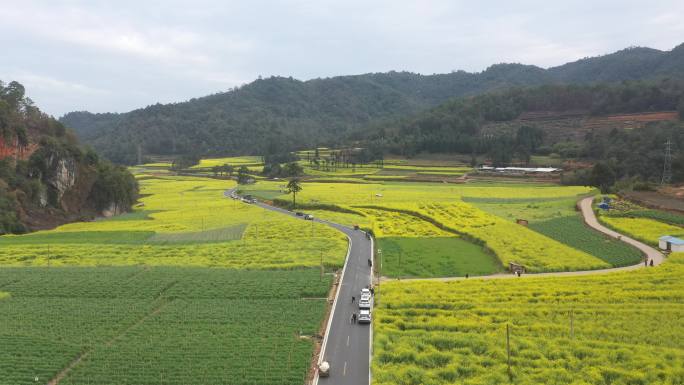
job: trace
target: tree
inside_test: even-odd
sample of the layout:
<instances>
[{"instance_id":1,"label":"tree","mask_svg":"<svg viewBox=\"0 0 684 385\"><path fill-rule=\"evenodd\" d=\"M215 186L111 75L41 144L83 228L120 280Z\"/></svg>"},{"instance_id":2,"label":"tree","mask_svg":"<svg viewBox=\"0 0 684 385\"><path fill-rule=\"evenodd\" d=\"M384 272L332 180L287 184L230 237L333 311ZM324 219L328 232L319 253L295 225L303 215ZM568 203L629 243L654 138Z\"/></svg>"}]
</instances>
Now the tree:
<instances>
[{"instance_id":1,"label":"tree","mask_svg":"<svg viewBox=\"0 0 684 385\"><path fill-rule=\"evenodd\" d=\"M604 162L600 162L595 164L592 170L590 177L590 182L592 186L599 187L602 193L608 193L616 180L616 176L615 172L612 167L608 164Z\"/></svg>"},{"instance_id":2,"label":"tree","mask_svg":"<svg viewBox=\"0 0 684 385\"><path fill-rule=\"evenodd\" d=\"M289 162L291 163L286 164L284 168L285 176L291 177L295 177L300 175L303 173L303 169L298 163L294 162Z\"/></svg>"},{"instance_id":3,"label":"tree","mask_svg":"<svg viewBox=\"0 0 684 385\"><path fill-rule=\"evenodd\" d=\"M499 167L506 166L510 163L513 156L513 152L514 142L512 137L506 135L495 138L492 143L490 148L489 155L492 161L494 167Z\"/></svg>"},{"instance_id":4,"label":"tree","mask_svg":"<svg viewBox=\"0 0 684 385\"><path fill-rule=\"evenodd\" d=\"M247 167L245 166L241 166L238 171L238 173L237 180L238 184L246 184L250 178L249 177L248 173L249 171Z\"/></svg>"},{"instance_id":5,"label":"tree","mask_svg":"<svg viewBox=\"0 0 684 385\"><path fill-rule=\"evenodd\" d=\"M542 143L544 133L541 128L525 125L519 127L517 131L515 140L516 142L516 151L520 159L525 161L528 165L532 155Z\"/></svg>"},{"instance_id":6,"label":"tree","mask_svg":"<svg viewBox=\"0 0 684 385\"><path fill-rule=\"evenodd\" d=\"M231 176L234 170L234 167L228 164L223 164L225 165L221 166L221 170L228 176Z\"/></svg>"},{"instance_id":7,"label":"tree","mask_svg":"<svg viewBox=\"0 0 684 385\"><path fill-rule=\"evenodd\" d=\"M296 194L300 192L302 188L299 178L294 177L290 180L286 186L287 190L286 190L288 194L292 193L293 199L293 209L297 208L296 207Z\"/></svg>"}]
</instances>

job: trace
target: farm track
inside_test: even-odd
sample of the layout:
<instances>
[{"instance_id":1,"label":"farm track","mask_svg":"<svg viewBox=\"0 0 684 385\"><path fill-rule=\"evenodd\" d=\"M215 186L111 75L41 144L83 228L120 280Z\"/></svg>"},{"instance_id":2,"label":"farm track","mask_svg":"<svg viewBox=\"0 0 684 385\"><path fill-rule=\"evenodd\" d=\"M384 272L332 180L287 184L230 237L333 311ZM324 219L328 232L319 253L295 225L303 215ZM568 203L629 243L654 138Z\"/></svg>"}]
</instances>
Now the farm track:
<instances>
[{"instance_id":1,"label":"farm track","mask_svg":"<svg viewBox=\"0 0 684 385\"><path fill-rule=\"evenodd\" d=\"M612 230L600 224L594 213L592 208L593 196L584 198L578 202L585 224L593 229L602 233L607 236L617 239L630 245L640 250L648 259L653 261L653 265L656 266L664 262L664 257L662 253L650 246ZM524 274L519 277L512 274L496 274L484 276L474 276L468 279L504 279L534 277L554 277L594 275L633 270L646 267L643 262L629 266L604 269L566 272L559 272L537 273ZM418 278L398 279L381 277L381 282L396 281L448 281L465 280L465 277L460 276L458 277Z\"/></svg>"}]
</instances>

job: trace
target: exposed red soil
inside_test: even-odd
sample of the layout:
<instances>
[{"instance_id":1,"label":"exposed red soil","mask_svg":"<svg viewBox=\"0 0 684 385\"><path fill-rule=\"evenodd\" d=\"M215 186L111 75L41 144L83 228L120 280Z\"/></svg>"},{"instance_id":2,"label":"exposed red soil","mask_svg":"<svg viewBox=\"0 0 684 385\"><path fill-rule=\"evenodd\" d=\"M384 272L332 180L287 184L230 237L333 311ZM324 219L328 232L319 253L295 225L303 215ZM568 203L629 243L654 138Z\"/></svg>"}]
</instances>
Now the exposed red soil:
<instances>
[{"instance_id":1,"label":"exposed red soil","mask_svg":"<svg viewBox=\"0 0 684 385\"><path fill-rule=\"evenodd\" d=\"M25 160L29 158L38 147L38 145L30 142L28 146L19 146L18 141L16 137L8 141L7 139L0 137L0 159L11 157L18 159Z\"/></svg>"}]
</instances>

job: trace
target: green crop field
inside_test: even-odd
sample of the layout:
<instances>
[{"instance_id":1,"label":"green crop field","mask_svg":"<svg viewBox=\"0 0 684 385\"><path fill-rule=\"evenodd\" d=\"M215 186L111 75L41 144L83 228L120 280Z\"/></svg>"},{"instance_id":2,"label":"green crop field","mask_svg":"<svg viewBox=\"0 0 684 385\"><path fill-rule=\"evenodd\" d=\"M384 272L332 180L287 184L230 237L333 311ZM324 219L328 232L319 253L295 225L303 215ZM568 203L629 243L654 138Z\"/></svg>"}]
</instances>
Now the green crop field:
<instances>
[{"instance_id":1,"label":"green crop field","mask_svg":"<svg viewBox=\"0 0 684 385\"><path fill-rule=\"evenodd\" d=\"M408 277L461 276L468 274L472 276L492 274L501 271L501 267L493 256L488 254L479 246L454 236L448 237L390 237L378 239L378 247L381 251L382 268L381 272L382 276L393 277Z\"/></svg>"},{"instance_id":2,"label":"green crop field","mask_svg":"<svg viewBox=\"0 0 684 385\"><path fill-rule=\"evenodd\" d=\"M382 284L374 320L373 384L583 384L680 384L684 382L684 324L680 321L684 316L684 255L672 255L663 267L629 272L580 277L481 280L475 279L447 282L388 282ZM511 371L508 375L506 345L506 325L510 328Z\"/></svg>"},{"instance_id":3,"label":"green crop field","mask_svg":"<svg viewBox=\"0 0 684 385\"><path fill-rule=\"evenodd\" d=\"M643 258L640 251L624 243L609 237L603 235L587 227L579 216L575 215L551 219L546 221L541 221L530 224L530 228L551 238L561 241L563 243L597 257L614 266L622 266L633 265L640 262Z\"/></svg>"},{"instance_id":4,"label":"green crop field","mask_svg":"<svg viewBox=\"0 0 684 385\"><path fill-rule=\"evenodd\" d=\"M317 269L286 271L244 271L224 269L152 267L82 268L0 268L0 348L0 383L13 385L46 383L77 358L82 357L59 383L66 384L293 384L304 383L313 348L312 336L320 329L331 277L321 279Z\"/></svg>"}]
</instances>

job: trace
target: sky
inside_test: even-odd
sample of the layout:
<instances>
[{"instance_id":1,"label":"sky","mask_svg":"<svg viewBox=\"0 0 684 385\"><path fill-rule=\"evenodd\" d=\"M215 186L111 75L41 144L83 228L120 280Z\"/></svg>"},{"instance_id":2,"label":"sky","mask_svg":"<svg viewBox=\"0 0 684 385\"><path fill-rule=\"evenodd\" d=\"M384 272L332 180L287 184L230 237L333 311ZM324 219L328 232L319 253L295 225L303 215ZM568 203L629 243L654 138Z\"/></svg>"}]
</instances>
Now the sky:
<instances>
[{"instance_id":1,"label":"sky","mask_svg":"<svg viewBox=\"0 0 684 385\"><path fill-rule=\"evenodd\" d=\"M668 50L684 42L684 0L653 0L648 2L627 0L558 1L544 0L489 1L435 0L351 0L233 1L229 0L157 1L0 0L0 81L16 80L25 85L28 94L43 111L56 116L72 111L123 112L157 103L181 102L193 98L224 91L251 82L259 76L290 76L303 80L331 76L405 70L425 74L444 73L456 70L479 72L496 63L509 62L539 65L545 68L584 58L613 52L633 45Z\"/></svg>"}]
</instances>

